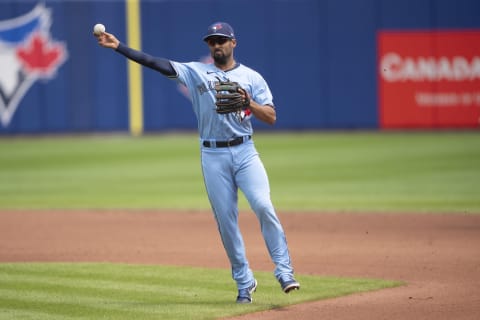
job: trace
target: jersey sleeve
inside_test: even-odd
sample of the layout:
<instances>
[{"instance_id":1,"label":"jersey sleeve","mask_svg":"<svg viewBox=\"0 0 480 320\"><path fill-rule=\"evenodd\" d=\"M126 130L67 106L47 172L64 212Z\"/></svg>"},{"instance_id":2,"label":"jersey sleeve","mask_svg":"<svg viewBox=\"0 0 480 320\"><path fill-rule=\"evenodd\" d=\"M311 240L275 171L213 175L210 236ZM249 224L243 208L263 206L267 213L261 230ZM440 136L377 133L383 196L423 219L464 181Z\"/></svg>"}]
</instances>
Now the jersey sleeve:
<instances>
[{"instance_id":1,"label":"jersey sleeve","mask_svg":"<svg viewBox=\"0 0 480 320\"><path fill-rule=\"evenodd\" d=\"M273 107L274 107L273 98L272 94L268 85L264 78L259 74L255 72L254 76L252 90L252 96L251 98L259 104L262 105L269 105Z\"/></svg>"},{"instance_id":2,"label":"jersey sleeve","mask_svg":"<svg viewBox=\"0 0 480 320\"><path fill-rule=\"evenodd\" d=\"M175 71L175 75L171 77L170 78L178 82L179 83L188 87L191 87L191 83L190 83L192 78L191 73L192 72L191 68L188 63L182 63L174 61L171 61L172 66Z\"/></svg>"}]
</instances>

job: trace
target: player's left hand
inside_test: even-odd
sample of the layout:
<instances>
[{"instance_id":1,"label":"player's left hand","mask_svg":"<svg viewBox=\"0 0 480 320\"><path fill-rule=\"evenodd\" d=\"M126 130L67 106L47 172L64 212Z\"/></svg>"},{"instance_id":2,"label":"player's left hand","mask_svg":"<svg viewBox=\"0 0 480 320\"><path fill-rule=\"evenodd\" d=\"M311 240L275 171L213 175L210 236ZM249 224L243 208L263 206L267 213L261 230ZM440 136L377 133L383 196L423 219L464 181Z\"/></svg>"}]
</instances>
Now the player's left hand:
<instances>
[{"instance_id":1,"label":"player's left hand","mask_svg":"<svg viewBox=\"0 0 480 320\"><path fill-rule=\"evenodd\" d=\"M250 106L250 102L251 102L250 96L246 90L240 87L238 91L241 95L243 100L244 100L244 109L248 108Z\"/></svg>"},{"instance_id":2,"label":"player's left hand","mask_svg":"<svg viewBox=\"0 0 480 320\"><path fill-rule=\"evenodd\" d=\"M227 81L218 81L215 86L215 90L217 91L216 98L216 112L220 114L234 113L238 113L245 109L249 107L250 103L250 99L248 94L237 82Z\"/></svg>"}]
</instances>

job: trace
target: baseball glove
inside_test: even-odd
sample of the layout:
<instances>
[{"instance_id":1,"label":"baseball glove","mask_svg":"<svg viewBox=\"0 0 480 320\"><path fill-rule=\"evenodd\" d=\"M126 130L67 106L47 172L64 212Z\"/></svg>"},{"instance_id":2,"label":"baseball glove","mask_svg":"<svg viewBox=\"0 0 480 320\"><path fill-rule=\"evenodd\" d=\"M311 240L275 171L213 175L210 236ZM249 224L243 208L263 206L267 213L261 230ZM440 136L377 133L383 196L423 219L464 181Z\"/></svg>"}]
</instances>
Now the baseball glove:
<instances>
[{"instance_id":1,"label":"baseball glove","mask_svg":"<svg viewBox=\"0 0 480 320\"><path fill-rule=\"evenodd\" d=\"M236 82L226 81L220 81L215 84L216 96L216 112L220 114L235 113L239 113L244 110L247 109L250 103L250 100L244 89ZM245 91L245 95L241 95L241 91Z\"/></svg>"}]
</instances>

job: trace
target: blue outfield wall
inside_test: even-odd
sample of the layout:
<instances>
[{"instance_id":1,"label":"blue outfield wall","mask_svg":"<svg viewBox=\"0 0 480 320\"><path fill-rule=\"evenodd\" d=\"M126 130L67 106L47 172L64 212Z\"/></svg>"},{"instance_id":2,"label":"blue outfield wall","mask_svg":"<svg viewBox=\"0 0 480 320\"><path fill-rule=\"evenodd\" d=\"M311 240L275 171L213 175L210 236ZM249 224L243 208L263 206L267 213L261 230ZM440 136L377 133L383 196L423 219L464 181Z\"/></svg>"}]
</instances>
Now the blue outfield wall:
<instances>
[{"instance_id":1,"label":"blue outfield wall","mask_svg":"<svg viewBox=\"0 0 480 320\"><path fill-rule=\"evenodd\" d=\"M259 71L268 82L273 93L278 115L277 124L272 128L257 122L256 128L271 128L275 130L320 129L379 128L377 61L377 34L379 30L407 30L480 29L480 0L251 0L213 1L151 0L140 2L142 51L178 61L202 60L208 58L208 49L201 39L208 25L216 21L227 21L234 27L238 40L235 56L238 61ZM92 26L100 21L122 41L127 42L126 1L18 1L2 0L0 4L0 108L1 115L0 134L129 131L128 78L126 59L114 52L98 46L92 34ZM144 128L145 132L196 128L196 121L189 102L175 82L154 71L143 68L143 102ZM26 18L19 22L14 19L29 13L38 5L44 9L38 11L38 23L41 36L39 42L32 42L31 38L20 34L30 27L24 26ZM32 56L40 53L46 59L60 55L64 58L55 60L44 70ZM36 67L21 68L22 63L16 62L19 50L25 53L22 58Z\"/></svg>"}]
</instances>

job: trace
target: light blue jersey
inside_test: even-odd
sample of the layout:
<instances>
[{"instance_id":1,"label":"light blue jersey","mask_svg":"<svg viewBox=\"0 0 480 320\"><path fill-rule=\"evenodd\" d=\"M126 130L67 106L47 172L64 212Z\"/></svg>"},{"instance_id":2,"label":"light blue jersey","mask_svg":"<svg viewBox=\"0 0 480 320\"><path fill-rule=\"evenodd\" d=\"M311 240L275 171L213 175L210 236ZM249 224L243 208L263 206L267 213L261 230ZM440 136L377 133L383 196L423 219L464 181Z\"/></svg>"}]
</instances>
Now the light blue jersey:
<instances>
[{"instance_id":1,"label":"light blue jersey","mask_svg":"<svg viewBox=\"0 0 480 320\"><path fill-rule=\"evenodd\" d=\"M187 87L192 101L194 111L197 117L199 134L201 140L228 140L232 138L252 135L253 131L251 122L249 116L241 120L235 113L225 114L217 114L215 110L215 97L216 91L214 90L215 82L222 80L228 80L238 82L242 88L246 90L252 100L261 105L269 105L273 106L273 98L270 90L264 78L257 72L241 64L237 64L234 68L226 72L219 69L212 64L206 64L199 62L182 63L171 61L172 64L177 73L176 80Z\"/></svg>"},{"instance_id":2,"label":"light blue jersey","mask_svg":"<svg viewBox=\"0 0 480 320\"><path fill-rule=\"evenodd\" d=\"M252 140L248 139L240 145L230 148L217 148L205 147L202 143L201 154L202 170L205 184L214 215L218 225L222 241L232 266L232 275L239 289L247 288L253 283L254 277L246 256L243 239L238 226L238 202L237 189L241 189L259 219L263 235L272 259L276 266L274 275L279 279L285 276L291 277L293 272L284 232L270 198L270 190L267 174ZM197 117L200 141L226 141L240 137L250 137L253 132L251 121L251 115L241 119L235 113L219 114L215 111L215 83L221 80L228 80L236 82L245 89L251 98L260 105L269 105L273 107L273 100L271 92L264 78L257 72L243 65L239 64L227 71L222 71L214 65L197 62L182 63L170 61L177 75L171 77L188 88L194 111Z\"/></svg>"}]
</instances>

